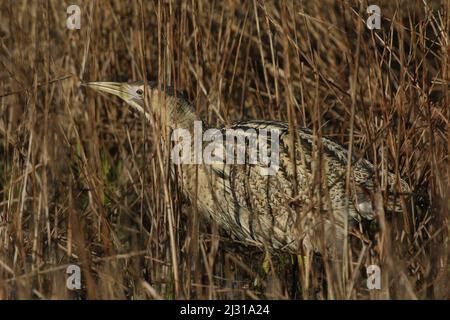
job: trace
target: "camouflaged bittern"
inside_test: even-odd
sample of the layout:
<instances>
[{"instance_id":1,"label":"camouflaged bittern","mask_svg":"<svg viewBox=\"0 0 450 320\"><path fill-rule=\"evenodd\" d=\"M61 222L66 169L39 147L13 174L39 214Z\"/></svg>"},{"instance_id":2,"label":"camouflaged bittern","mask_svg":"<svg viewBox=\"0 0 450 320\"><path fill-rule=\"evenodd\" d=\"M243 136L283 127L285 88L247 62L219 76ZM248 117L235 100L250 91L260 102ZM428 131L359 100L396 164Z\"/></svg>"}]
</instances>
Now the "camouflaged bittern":
<instances>
[{"instance_id":1,"label":"camouflaged bittern","mask_svg":"<svg viewBox=\"0 0 450 320\"><path fill-rule=\"evenodd\" d=\"M224 229L240 241L262 247L267 250L295 253L309 251L321 253L325 250L342 255L346 236L365 219L369 221L375 219L374 190L374 167L369 161L348 156L347 149L328 138L322 138L320 147L311 131L301 127L291 132L285 122L250 120L236 123L227 128L236 129L279 129L279 169L275 175L261 175L261 164L243 164L201 165L189 164L181 165L178 170L172 170L172 174L179 174L183 192L193 201L196 193L198 207L205 217L214 220ZM171 87L164 87L152 82L148 83L148 103L144 105L144 83L139 81L134 83L92 82L85 84L98 91L112 94L119 97L149 120L158 119L170 129L182 128L193 131L194 122L198 119L191 104ZM411 192L407 183L389 172L387 176L388 196L384 207L391 211L403 210L397 194ZM317 151L321 149L322 166L317 166ZM351 159L350 179L346 179L349 159ZM312 188L316 184L321 184L321 189L325 191L319 196L318 188ZM346 180L350 181L346 191ZM225 128L219 128L225 134ZM259 140L268 138L259 136Z\"/></svg>"}]
</instances>

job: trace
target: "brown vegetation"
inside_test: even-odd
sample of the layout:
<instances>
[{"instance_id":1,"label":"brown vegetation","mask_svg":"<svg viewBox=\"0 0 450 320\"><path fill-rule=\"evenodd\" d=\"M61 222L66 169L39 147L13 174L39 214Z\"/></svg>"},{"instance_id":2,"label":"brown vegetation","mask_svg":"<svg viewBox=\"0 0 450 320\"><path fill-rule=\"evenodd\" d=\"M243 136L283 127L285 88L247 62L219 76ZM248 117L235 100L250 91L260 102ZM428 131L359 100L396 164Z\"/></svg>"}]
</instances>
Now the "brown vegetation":
<instances>
[{"instance_id":1,"label":"brown vegetation","mask_svg":"<svg viewBox=\"0 0 450 320\"><path fill-rule=\"evenodd\" d=\"M450 167L448 161L450 114L449 1L379 1L382 12L381 30L368 31L366 25L368 1L144 1L77 1L81 10L81 30L66 29L68 2L31 0L0 1L0 298L87 298L91 299L202 298L310 298L320 273L312 262L286 254L264 257L264 253L232 241L215 226L202 223L194 202L188 202L168 178L168 150L159 147L159 135L117 99L108 99L78 87L81 80L123 81L147 78L169 83L184 91L202 117L212 125L226 124L241 119L276 119L312 129L316 135L328 136L353 149L355 154L371 160L383 172L388 168L402 177L414 188L415 206L406 213L382 218L382 291L367 291L357 263L346 270L340 290L331 286L312 296L322 298L437 298L450 299L448 234ZM82 291L66 290L66 266L77 263L83 274Z\"/></svg>"}]
</instances>

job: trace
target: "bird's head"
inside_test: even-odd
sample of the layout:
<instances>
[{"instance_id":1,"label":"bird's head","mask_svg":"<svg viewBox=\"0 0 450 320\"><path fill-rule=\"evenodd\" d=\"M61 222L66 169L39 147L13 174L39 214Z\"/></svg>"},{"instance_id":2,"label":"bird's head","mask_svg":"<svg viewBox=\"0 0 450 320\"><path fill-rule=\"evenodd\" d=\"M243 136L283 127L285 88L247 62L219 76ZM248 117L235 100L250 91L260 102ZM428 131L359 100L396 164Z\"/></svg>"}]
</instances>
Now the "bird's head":
<instances>
[{"instance_id":1,"label":"bird's head","mask_svg":"<svg viewBox=\"0 0 450 320\"><path fill-rule=\"evenodd\" d=\"M136 111L140 114L145 116L149 121L153 114L156 119L160 119L171 126L177 126L186 125L185 122L190 121L193 116L193 107L185 100L181 94L169 86L160 86L155 82L148 82L147 92L143 81L138 81L129 83L123 82L89 82L84 85L97 91L114 95L118 97L124 101ZM147 95L148 101L147 105L144 103Z\"/></svg>"}]
</instances>

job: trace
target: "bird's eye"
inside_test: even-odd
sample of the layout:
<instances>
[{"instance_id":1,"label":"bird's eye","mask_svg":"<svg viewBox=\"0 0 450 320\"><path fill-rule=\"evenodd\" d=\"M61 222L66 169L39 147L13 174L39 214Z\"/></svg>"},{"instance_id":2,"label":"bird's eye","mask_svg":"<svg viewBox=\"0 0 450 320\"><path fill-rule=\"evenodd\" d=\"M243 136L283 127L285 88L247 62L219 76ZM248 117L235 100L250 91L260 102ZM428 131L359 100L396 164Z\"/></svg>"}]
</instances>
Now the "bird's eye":
<instances>
[{"instance_id":1,"label":"bird's eye","mask_svg":"<svg viewBox=\"0 0 450 320\"><path fill-rule=\"evenodd\" d=\"M139 95L142 96L144 92L143 91L142 89L139 89L135 92Z\"/></svg>"}]
</instances>

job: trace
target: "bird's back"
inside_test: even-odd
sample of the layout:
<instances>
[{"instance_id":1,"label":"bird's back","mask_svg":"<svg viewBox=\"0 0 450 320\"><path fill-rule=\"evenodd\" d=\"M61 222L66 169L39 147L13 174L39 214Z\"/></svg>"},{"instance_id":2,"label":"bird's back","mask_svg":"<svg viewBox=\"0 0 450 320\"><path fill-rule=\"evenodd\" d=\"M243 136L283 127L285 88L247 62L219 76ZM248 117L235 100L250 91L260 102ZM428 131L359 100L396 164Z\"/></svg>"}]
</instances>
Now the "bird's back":
<instances>
[{"instance_id":1,"label":"bird's back","mask_svg":"<svg viewBox=\"0 0 450 320\"><path fill-rule=\"evenodd\" d=\"M231 131L233 139L245 136L245 160L243 164L226 162L225 152L211 164L204 164L198 167L193 165L183 166L183 182L186 191L192 198L197 185L197 199L200 210L241 241L251 243L271 249L298 252L300 248L322 252L321 243L328 247L336 245L340 251L344 235L345 221L349 222L350 227L362 219L374 219L373 195L374 187L374 168L371 163L363 159L358 160L351 156L350 185L346 192L346 181L348 166L348 152L342 145L323 137L320 144L309 129L300 128L291 133L286 123L271 121L242 121L220 130L223 138L219 143L225 144ZM252 161L250 155L255 147L258 160L262 160L261 153L265 154L272 162ZM394 174L388 172L388 183L394 191L396 179ZM400 186L402 192L409 192L407 184L401 179ZM394 206L393 211L399 211L401 207L398 201L394 204L388 201L387 205ZM276 163L271 172L267 170L275 159ZM237 157L239 146L231 152ZM249 137L256 137L256 141L251 142ZM197 175L192 172L198 168ZM275 158L274 151L279 155Z\"/></svg>"}]
</instances>

